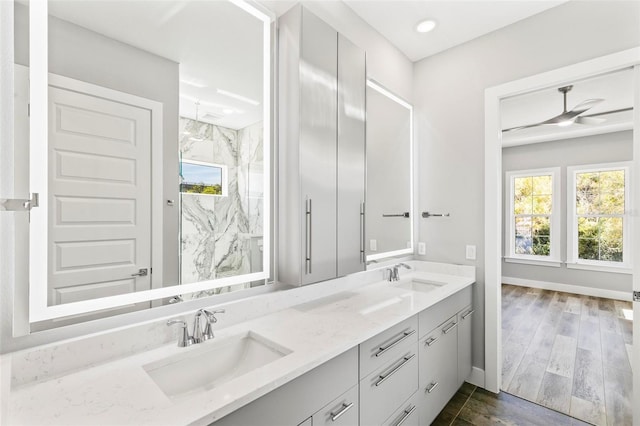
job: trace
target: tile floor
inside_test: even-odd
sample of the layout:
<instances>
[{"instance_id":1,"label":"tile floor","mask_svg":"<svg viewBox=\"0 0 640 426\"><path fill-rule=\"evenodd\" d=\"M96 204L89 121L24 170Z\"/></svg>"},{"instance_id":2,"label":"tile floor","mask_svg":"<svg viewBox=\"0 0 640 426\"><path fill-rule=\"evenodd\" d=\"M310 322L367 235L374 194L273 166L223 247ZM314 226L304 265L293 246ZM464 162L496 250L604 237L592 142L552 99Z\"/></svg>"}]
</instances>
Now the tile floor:
<instances>
[{"instance_id":1,"label":"tile floor","mask_svg":"<svg viewBox=\"0 0 640 426\"><path fill-rule=\"evenodd\" d=\"M467 383L464 383L447 405L433 422L431 426L466 426L470 425L485 426L501 425L506 426L582 426L588 424L564 414L554 411L504 392L497 395Z\"/></svg>"},{"instance_id":2,"label":"tile floor","mask_svg":"<svg viewBox=\"0 0 640 426\"><path fill-rule=\"evenodd\" d=\"M511 394L596 425L632 425L632 377L630 359L632 336L632 321L624 318L624 310L632 310L631 302L627 302L503 284L502 293L503 390Z\"/></svg>"}]
</instances>

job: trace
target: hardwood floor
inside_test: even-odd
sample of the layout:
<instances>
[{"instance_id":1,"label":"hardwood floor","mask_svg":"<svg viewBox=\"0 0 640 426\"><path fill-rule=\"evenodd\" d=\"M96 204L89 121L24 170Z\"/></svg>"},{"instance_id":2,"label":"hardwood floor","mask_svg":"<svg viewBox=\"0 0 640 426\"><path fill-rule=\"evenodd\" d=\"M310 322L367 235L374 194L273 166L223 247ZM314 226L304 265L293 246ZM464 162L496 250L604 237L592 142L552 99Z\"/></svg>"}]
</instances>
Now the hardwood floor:
<instances>
[{"instance_id":1,"label":"hardwood floor","mask_svg":"<svg viewBox=\"0 0 640 426\"><path fill-rule=\"evenodd\" d=\"M502 389L509 393L593 424L615 426L632 424L632 377L630 359L632 336L632 321L625 318L623 310L632 310L631 302L626 302L509 285L502 285L503 378Z\"/></svg>"},{"instance_id":2,"label":"hardwood floor","mask_svg":"<svg viewBox=\"0 0 640 426\"><path fill-rule=\"evenodd\" d=\"M464 383L460 389L434 421L431 426L463 426L467 425L484 426L496 425L515 426L570 426L587 425L587 423L528 401L503 392L497 395L467 383Z\"/></svg>"}]
</instances>

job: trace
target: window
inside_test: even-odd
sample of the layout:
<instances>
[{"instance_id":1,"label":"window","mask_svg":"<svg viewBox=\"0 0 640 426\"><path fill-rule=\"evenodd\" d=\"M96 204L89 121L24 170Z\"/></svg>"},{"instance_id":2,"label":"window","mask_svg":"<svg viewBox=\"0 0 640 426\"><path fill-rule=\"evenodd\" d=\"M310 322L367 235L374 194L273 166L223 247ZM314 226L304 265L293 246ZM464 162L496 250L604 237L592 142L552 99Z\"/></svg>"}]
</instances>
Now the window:
<instances>
[{"instance_id":1,"label":"window","mask_svg":"<svg viewBox=\"0 0 640 426\"><path fill-rule=\"evenodd\" d=\"M180 192L192 194L215 195L227 196L227 166L190 160L182 160L180 164L180 175L181 179L180 188Z\"/></svg>"},{"instance_id":2,"label":"window","mask_svg":"<svg viewBox=\"0 0 640 426\"><path fill-rule=\"evenodd\" d=\"M507 207L507 227L505 247L507 252L506 261L531 263L544 262L555 262L559 267L559 245L560 189L559 168L552 168L513 172L507 172L509 201L505 203Z\"/></svg>"},{"instance_id":3,"label":"window","mask_svg":"<svg viewBox=\"0 0 640 426\"><path fill-rule=\"evenodd\" d=\"M568 168L568 209L570 213L568 220L568 262L573 265L625 269L630 268L630 245L627 240L628 236L629 218L627 212L629 204L628 199L629 168L627 163L573 167Z\"/></svg>"}]
</instances>

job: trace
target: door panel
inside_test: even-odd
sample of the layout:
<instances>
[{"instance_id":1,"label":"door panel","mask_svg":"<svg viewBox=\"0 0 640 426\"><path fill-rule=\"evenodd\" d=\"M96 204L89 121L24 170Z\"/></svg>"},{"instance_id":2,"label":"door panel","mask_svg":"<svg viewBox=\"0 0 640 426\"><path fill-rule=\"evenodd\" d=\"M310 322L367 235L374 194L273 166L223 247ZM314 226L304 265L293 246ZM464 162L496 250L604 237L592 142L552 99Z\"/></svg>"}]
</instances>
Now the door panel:
<instances>
[{"instance_id":1,"label":"door panel","mask_svg":"<svg viewBox=\"0 0 640 426\"><path fill-rule=\"evenodd\" d=\"M300 120L300 141L299 146L302 200L300 207L302 218L302 283L307 284L336 277L336 173L337 137L336 133L337 97L337 32L328 25L303 8L300 84L301 109Z\"/></svg>"},{"instance_id":2,"label":"door panel","mask_svg":"<svg viewBox=\"0 0 640 426\"><path fill-rule=\"evenodd\" d=\"M365 99L366 85L365 52L339 34L338 39L338 132L337 157L338 163L337 240L337 260L338 276L365 270L364 242L365 148Z\"/></svg>"},{"instance_id":3,"label":"door panel","mask_svg":"<svg viewBox=\"0 0 640 426\"><path fill-rule=\"evenodd\" d=\"M49 136L50 152L49 201L51 208L49 219L49 304L65 303L150 289L151 276L134 276L140 269L151 267L151 183L151 112L145 109L56 87L50 87L49 92Z\"/></svg>"}]
</instances>

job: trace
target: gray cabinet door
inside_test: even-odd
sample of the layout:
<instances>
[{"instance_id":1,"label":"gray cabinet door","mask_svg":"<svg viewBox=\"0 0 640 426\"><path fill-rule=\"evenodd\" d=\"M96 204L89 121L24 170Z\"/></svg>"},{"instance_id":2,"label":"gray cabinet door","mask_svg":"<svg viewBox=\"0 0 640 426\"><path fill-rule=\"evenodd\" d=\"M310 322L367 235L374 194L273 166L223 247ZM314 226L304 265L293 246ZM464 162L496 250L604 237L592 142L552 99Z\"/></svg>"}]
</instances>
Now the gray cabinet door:
<instances>
[{"instance_id":1,"label":"gray cabinet door","mask_svg":"<svg viewBox=\"0 0 640 426\"><path fill-rule=\"evenodd\" d=\"M468 306L458 314L458 357L458 384L459 386L468 378L471 373L472 367L472 325L473 313L474 311L472 306Z\"/></svg>"},{"instance_id":2,"label":"gray cabinet door","mask_svg":"<svg viewBox=\"0 0 640 426\"><path fill-rule=\"evenodd\" d=\"M365 166L365 103L366 83L365 52L341 35L338 35L338 108L337 179L338 184L337 213L337 272L338 276L365 270L364 247L364 238Z\"/></svg>"},{"instance_id":3,"label":"gray cabinet door","mask_svg":"<svg viewBox=\"0 0 640 426\"><path fill-rule=\"evenodd\" d=\"M302 283L306 284L334 278L337 272L336 255L336 211L337 171L336 161L337 153L337 32L324 22L303 8L302 13L300 61L300 135L299 148L301 183L300 205L302 232Z\"/></svg>"},{"instance_id":4,"label":"gray cabinet door","mask_svg":"<svg viewBox=\"0 0 640 426\"><path fill-rule=\"evenodd\" d=\"M420 406L420 424L430 424L457 390L457 375L458 371L457 356L457 316L454 316L420 340L419 367L419 382L422 399Z\"/></svg>"}]
</instances>

